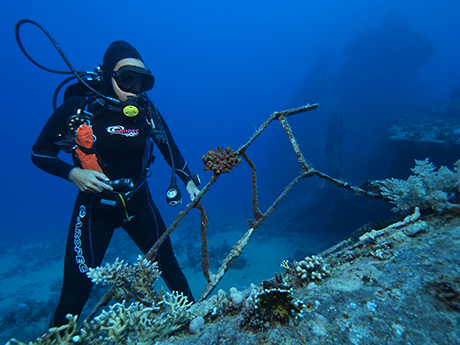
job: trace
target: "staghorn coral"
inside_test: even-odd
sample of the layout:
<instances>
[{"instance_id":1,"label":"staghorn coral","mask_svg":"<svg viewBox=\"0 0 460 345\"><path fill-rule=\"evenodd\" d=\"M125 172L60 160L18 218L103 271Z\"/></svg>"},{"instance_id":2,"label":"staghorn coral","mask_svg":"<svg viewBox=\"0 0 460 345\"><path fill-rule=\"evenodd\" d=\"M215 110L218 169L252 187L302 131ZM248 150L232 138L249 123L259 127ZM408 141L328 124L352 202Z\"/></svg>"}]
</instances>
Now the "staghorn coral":
<instances>
[{"instance_id":1,"label":"staghorn coral","mask_svg":"<svg viewBox=\"0 0 460 345\"><path fill-rule=\"evenodd\" d=\"M95 317L93 321L90 324L91 332L85 332L88 334L97 334L104 339L105 342L115 342L119 339L125 339L127 335L127 330L130 325L134 325L137 318L136 312L138 312L138 304L136 301L127 308L126 308L124 300L122 303L116 303L110 306L108 310L103 310L99 316Z\"/></svg>"},{"instance_id":2,"label":"staghorn coral","mask_svg":"<svg viewBox=\"0 0 460 345\"><path fill-rule=\"evenodd\" d=\"M90 323L91 333L103 338L104 343L113 344L127 343L146 344L151 344L153 340L166 336L178 329L192 319L192 316L189 308L193 302L188 302L187 297L180 293L175 292L163 294L161 303L148 307L137 301L135 301L126 307L125 302L113 304L109 310L103 312Z\"/></svg>"},{"instance_id":3,"label":"staghorn coral","mask_svg":"<svg viewBox=\"0 0 460 345\"><path fill-rule=\"evenodd\" d=\"M222 173L228 173L241 162L241 159L236 152L234 152L229 146L224 151L221 146L216 149L212 149L207 152L202 158L203 163L205 164L204 171L213 171L215 175L219 175Z\"/></svg>"},{"instance_id":4,"label":"staghorn coral","mask_svg":"<svg viewBox=\"0 0 460 345\"><path fill-rule=\"evenodd\" d=\"M117 260L112 264L107 264L103 267L90 268L86 275L96 284L111 285L117 287L114 291L114 298L118 301L128 300L135 298L144 304L149 305L158 300L157 292L154 285L161 273L158 269L158 263L150 261L139 255L137 263L132 266Z\"/></svg>"},{"instance_id":5,"label":"staghorn coral","mask_svg":"<svg viewBox=\"0 0 460 345\"><path fill-rule=\"evenodd\" d=\"M132 343L139 344L150 344L157 339L165 337L183 326L193 318L189 307L193 304L182 293L174 292L155 291L153 284L161 274L157 267L157 263L153 263L139 256L136 264L132 266L125 264L117 259L114 264L96 268L87 273L94 283L115 285L115 298L137 299L128 306L126 300L111 305L92 320L84 322L80 328L77 325L77 316L67 315L69 323L60 327L52 328L35 342L30 342L29 345L86 344L90 345L101 344L107 345ZM26 344L12 338L7 344L12 345L24 345Z\"/></svg>"},{"instance_id":6,"label":"staghorn coral","mask_svg":"<svg viewBox=\"0 0 460 345\"><path fill-rule=\"evenodd\" d=\"M26 345L51 345L64 344L81 343L82 337L78 335L79 331L78 332L77 322L78 316L73 316L69 314L65 317L69 320L69 323L61 326L57 327L50 328L48 332L40 337L34 342L30 342ZM6 345L25 345L27 344L13 338L6 343Z\"/></svg>"},{"instance_id":7,"label":"staghorn coral","mask_svg":"<svg viewBox=\"0 0 460 345\"><path fill-rule=\"evenodd\" d=\"M170 322L175 323L180 323L186 318L188 318L189 314L189 308L194 302L188 302L188 298L182 294L184 293L179 293L175 291L172 293L166 293L167 296L163 295L163 299L162 306L164 306L167 313L170 317Z\"/></svg>"},{"instance_id":8,"label":"staghorn coral","mask_svg":"<svg viewBox=\"0 0 460 345\"><path fill-rule=\"evenodd\" d=\"M454 165L454 172L443 166L436 171L436 167L428 159L422 160L415 160L415 166L412 170L414 174L406 180L392 178L380 181L374 181L372 184L380 189L380 193L386 198L396 205L394 211L403 210L408 210L417 206L423 209L433 209L434 211L441 212L447 209L451 210L460 206L451 203L449 199L452 194L460 195L460 159Z\"/></svg>"},{"instance_id":9,"label":"staghorn coral","mask_svg":"<svg viewBox=\"0 0 460 345\"><path fill-rule=\"evenodd\" d=\"M87 273L94 283L111 284L115 286L115 297L135 298L138 300L125 307L125 301L112 305L108 311L104 311L91 322L92 329L106 333L105 341L120 341L124 339L138 343L150 343L153 339L167 335L181 327L192 318L189 309L192 303L181 293L175 292L169 293L161 291L157 292L154 288L154 283L161 274L157 262L153 262L139 256L137 264L130 266L117 259L114 264L96 268Z\"/></svg>"}]
</instances>

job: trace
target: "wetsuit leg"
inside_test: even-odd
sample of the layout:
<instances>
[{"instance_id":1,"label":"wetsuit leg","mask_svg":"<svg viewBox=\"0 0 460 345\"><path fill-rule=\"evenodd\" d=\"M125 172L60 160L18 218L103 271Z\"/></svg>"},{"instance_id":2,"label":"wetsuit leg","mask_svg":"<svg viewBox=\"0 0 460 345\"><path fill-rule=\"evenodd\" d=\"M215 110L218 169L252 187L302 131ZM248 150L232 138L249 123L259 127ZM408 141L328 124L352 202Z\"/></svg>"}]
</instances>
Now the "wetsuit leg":
<instances>
[{"instance_id":1,"label":"wetsuit leg","mask_svg":"<svg viewBox=\"0 0 460 345\"><path fill-rule=\"evenodd\" d=\"M51 321L51 326L56 327L61 325L67 323L66 314L76 315L80 314L88 298L93 285L91 281L86 275L89 267L93 268L100 265L109 243L115 228L114 219L119 219L114 210L110 210L102 209L99 204L99 198L90 194L79 193L75 204L67 240L64 265L64 272L63 285L59 302Z\"/></svg>"},{"instance_id":2,"label":"wetsuit leg","mask_svg":"<svg viewBox=\"0 0 460 345\"><path fill-rule=\"evenodd\" d=\"M136 193L129 203L131 213L136 215L131 221L122 226L144 254L153 246L159 237L166 231L166 227L160 213L159 212L151 197L147 184L145 184L140 191ZM192 293L185 276L182 271L172 249L171 241L168 237L163 243L158 251L157 258L159 264L159 268L162 273L162 277L170 290L181 292L188 297L188 301L194 301Z\"/></svg>"}]
</instances>

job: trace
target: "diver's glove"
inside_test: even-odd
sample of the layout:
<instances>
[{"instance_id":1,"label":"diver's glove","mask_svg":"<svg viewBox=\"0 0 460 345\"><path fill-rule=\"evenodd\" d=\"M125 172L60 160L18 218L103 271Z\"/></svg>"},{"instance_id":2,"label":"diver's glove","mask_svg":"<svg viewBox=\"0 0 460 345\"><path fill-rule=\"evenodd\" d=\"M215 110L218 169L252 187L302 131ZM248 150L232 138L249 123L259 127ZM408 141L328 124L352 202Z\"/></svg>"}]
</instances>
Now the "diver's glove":
<instances>
[{"instance_id":1,"label":"diver's glove","mask_svg":"<svg viewBox=\"0 0 460 345\"><path fill-rule=\"evenodd\" d=\"M196 174L192 174L187 177L187 178L184 182L186 189L189 194L192 201L193 201L201 191L196 187L199 186L201 182L199 176Z\"/></svg>"}]
</instances>

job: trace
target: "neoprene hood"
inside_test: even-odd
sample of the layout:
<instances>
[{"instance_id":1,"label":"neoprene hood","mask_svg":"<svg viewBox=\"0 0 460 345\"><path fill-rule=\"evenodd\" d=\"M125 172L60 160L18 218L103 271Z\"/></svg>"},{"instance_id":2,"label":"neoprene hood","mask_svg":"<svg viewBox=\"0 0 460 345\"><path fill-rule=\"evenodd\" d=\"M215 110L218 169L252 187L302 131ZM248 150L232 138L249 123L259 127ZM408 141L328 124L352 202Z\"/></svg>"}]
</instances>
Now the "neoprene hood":
<instances>
[{"instance_id":1,"label":"neoprene hood","mask_svg":"<svg viewBox=\"0 0 460 345\"><path fill-rule=\"evenodd\" d=\"M138 51L132 45L127 42L122 40L118 40L111 43L105 53L103 59L103 92L109 96L114 97L115 95L112 85L111 80L111 72L117 63L121 60L127 58L134 58L139 60L143 62L142 58Z\"/></svg>"}]
</instances>

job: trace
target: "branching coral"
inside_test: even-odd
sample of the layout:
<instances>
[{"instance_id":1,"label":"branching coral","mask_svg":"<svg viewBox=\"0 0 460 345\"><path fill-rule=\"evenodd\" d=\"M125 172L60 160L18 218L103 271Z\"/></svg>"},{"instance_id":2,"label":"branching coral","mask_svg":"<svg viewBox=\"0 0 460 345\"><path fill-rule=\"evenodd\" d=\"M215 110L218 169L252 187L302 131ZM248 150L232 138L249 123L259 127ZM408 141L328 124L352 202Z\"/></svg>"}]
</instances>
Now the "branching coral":
<instances>
[{"instance_id":1,"label":"branching coral","mask_svg":"<svg viewBox=\"0 0 460 345\"><path fill-rule=\"evenodd\" d=\"M318 256L313 255L312 257L305 257L303 261L298 262L294 261L292 268L287 260L283 261L280 266L287 270L286 284L293 283L297 284L317 280L321 280L328 275L330 275L330 271L328 270L327 266L322 258Z\"/></svg>"},{"instance_id":2,"label":"branching coral","mask_svg":"<svg viewBox=\"0 0 460 345\"><path fill-rule=\"evenodd\" d=\"M182 293L175 292L171 293L154 291L153 283L161 274L157 267L157 263L153 263L139 256L137 264L130 266L117 259L114 264L92 269L88 274L94 283L109 284L116 286L116 297L137 298L132 304L127 305L125 300L111 305L92 320L88 322L84 322L81 328L77 328L77 316L68 315L69 323L58 328L51 328L48 333L39 338L36 342L28 345L61 344L124 344L128 343L143 344L151 344L154 340L168 335L183 326L192 319L190 308L192 304ZM13 339L8 343L12 345L26 345L23 343Z\"/></svg>"},{"instance_id":3,"label":"branching coral","mask_svg":"<svg viewBox=\"0 0 460 345\"><path fill-rule=\"evenodd\" d=\"M186 296L183 295L183 293L173 292L172 294L166 293L166 297L163 295L163 301L162 305L165 307L165 311L171 316L171 323L181 323L185 319L189 317L189 308L192 304L192 302L189 302Z\"/></svg>"},{"instance_id":4,"label":"branching coral","mask_svg":"<svg viewBox=\"0 0 460 345\"><path fill-rule=\"evenodd\" d=\"M113 304L108 311L103 311L101 315L95 318L91 323L92 331L106 332L106 340L115 340L125 339L131 341L148 343L155 338L167 335L179 328L192 317L189 308L192 303L181 293L176 292L170 293L158 292L154 290L154 283L162 273L158 270L158 264L145 259L139 256L137 264L130 266L117 260L113 265L109 265L91 270L87 273L94 283L111 284L116 286L116 297L136 298L136 301L125 307L125 302Z\"/></svg>"},{"instance_id":5,"label":"branching coral","mask_svg":"<svg viewBox=\"0 0 460 345\"><path fill-rule=\"evenodd\" d=\"M115 263L106 265L102 267L90 268L86 275L91 279L93 283L107 285L112 285L116 287L114 291L114 298L118 301L129 300L134 298L146 305L150 305L157 300L157 293L153 285L161 273L158 269L158 263L149 261L139 256L138 261L135 265L131 266L116 259Z\"/></svg>"},{"instance_id":6,"label":"branching coral","mask_svg":"<svg viewBox=\"0 0 460 345\"><path fill-rule=\"evenodd\" d=\"M50 328L48 333L45 334L40 337L34 342L29 342L28 345L51 345L64 344L81 343L82 337L78 335L79 331L77 325L78 316L67 315L66 317L70 323L57 327ZM27 344L13 338L5 344L8 345L25 345Z\"/></svg>"},{"instance_id":7,"label":"branching coral","mask_svg":"<svg viewBox=\"0 0 460 345\"><path fill-rule=\"evenodd\" d=\"M174 292L172 293L163 293L161 302L150 307L144 305L140 302L136 301L127 306L125 302L112 304L109 309L104 311L89 324L85 324L81 332L87 336L81 337L85 344L91 344L95 343L96 339L103 339L103 344L119 344L124 343L149 344L155 339L169 335L193 318L189 309L192 303L181 293Z\"/></svg>"},{"instance_id":8,"label":"branching coral","mask_svg":"<svg viewBox=\"0 0 460 345\"><path fill-rule=\"evenodd\" d=\"M122 303L117 303L110 306L109 310L105 310L91 322L91 334L98 334L101 336L105 333L104 340L106 342L110 341L115 342L119 339L125 338L128 327L134 325L136 320L136 302L132 304L127 308L126 308L124 300Z\"/></svg>"},{"instance_id":9,"label":"branching coral","mask_svg":"<svg viewBox=\"0 0 460 345\"><path fill-rule=\"evenodd\" d=\"M312 257L305 257L305 259L295 264L295 271L299 277L303 280L308 280L306 279L315 280L320 280L327 275L331 274L324 263L324 261L321 257L313 255Z\"/></svg>"},{"instance_id":10,"label":"branching coral","mask_svg":"<svg viewBox=\"0 0 460 345\"><path fill-rule=\"evenodd\" d=\"M409 176L408 180L403 180L392 178L381 181L372 182L375 186L379 187L381 194L397 206L394 210L408 210L417 206L422 209L426 209L430 208L438 212L459 207L459 205L452 204L449 200L450 195L454 193L460 194L460 159L454 165L454 172L443 166L436 171L436 167L427 159L422 161L416 160L415 166L412 170L414 175Z\"/></svg>"},{"instance_id":11,"label":"branching coral","mask_svg":"<svg viewBox=\"0 0 460 345\"><path fill-rule=\"evenodd\" d=\"M105 333L105 340L120 343L124 340L129 342L142 343L148 343L157 338L165 336L171 333L181 327L192 318L189 308L192 305L182 293L173 292L164 294L160 303L151 307L147 307L136 301L127 306L123 303L118 303L112 306L109 311L105 311L92 322L92 329L99 329L99 333Z\"/></svg>"},{"instance_id":12,"label":"branching coral","mask_svg":"<svg viewBox=\"0 0 460 345\"><path fill-rule=\"evenodd\" d=\"M216 149L211 149L201 158L205 166L204 169L206 171L213 171L215 175L219 175L222 173L229 173L232 169L238 165L241 160L237 153L233 151L229 146L224 151L221 146Z\"/></svg>"}]
</instances>

